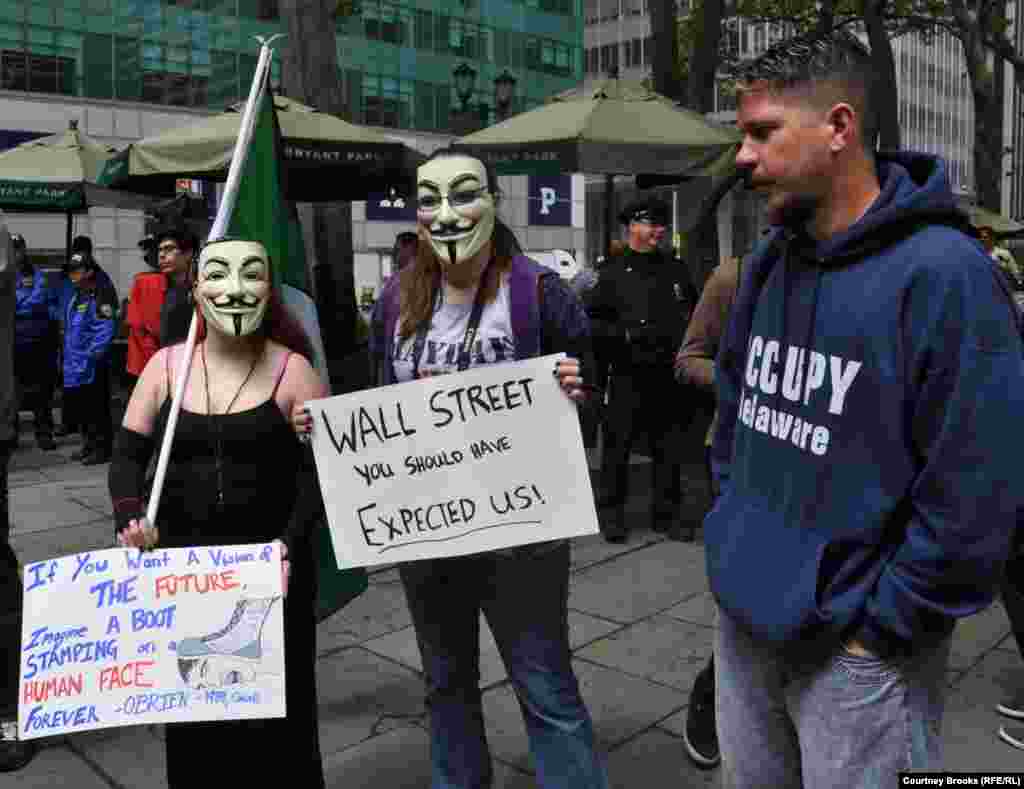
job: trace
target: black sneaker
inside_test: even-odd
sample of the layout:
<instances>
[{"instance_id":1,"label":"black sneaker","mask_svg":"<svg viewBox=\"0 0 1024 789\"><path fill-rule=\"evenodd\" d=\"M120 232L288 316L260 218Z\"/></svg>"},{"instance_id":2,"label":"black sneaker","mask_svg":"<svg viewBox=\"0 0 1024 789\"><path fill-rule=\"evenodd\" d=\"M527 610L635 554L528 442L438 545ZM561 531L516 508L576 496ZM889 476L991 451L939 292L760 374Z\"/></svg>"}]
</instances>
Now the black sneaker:
<instances>
[{"instance_id":1,"label":"black sneaker","mask_svg":"<svg viewBox=\"0 0 1024 789\"><path fill-rule=\"evenodd\" d=\"M1000 727L998 736L1005 742L1016 748L1024 750L1024 726L1016 726L1010 725Z\"/></svg>"},{"instance_id":2,"label":"black sneaker","mask_svg":"<svg viewBox=\"0 0 1024 789\"><path fill-rule=\"evenodd\" d=\"M996 710L1002 714L1013 718L1024 719L1024 689L1018 691L1010 697L1002 701L996 705Z\"/></svg>"},{"instance_id":3,"label":"black sneaker","mask_svg":"<svg viewBox=\"0 0 1024 789\"><path fill-rule=\"evenodd\" d=\"M721 759L716 727L714 688L713 676L706 668L698 678L691 693L683 739L686 751L693 762L699 767L709 769L718 765Z\"/></svg>"},{"instance_id":4,"label":"black sneaker","mask_svg":"<svg viewBox=\"0 0 1024 789\"><path fill-rule=\"evenodd\" d=\"M18 741L17 736L18 727L16 721L1 721L0 726L0 772L13 772L21 769L28 765L35 756L38 749L37 744L33 741Z\"/></svg>"}]
</instances>

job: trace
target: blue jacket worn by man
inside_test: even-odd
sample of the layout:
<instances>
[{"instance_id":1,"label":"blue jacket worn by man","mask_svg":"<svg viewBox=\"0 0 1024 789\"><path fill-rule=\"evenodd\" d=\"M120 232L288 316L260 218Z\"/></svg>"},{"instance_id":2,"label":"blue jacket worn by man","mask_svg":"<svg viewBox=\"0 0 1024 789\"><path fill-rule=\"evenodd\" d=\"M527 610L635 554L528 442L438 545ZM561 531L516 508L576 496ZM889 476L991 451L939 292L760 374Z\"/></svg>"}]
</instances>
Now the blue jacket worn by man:
<instances>
[{"instance_id":1,"label":"blue jacket worn by man","mask_svg":"<svg viewBox=\"0 0 1024 789\"><path fill-rule=\"evenodd\" d=\"M64 387L77 387L89 384L95 380L98 366L109 361L110 349L117 329L117 296L112 287L98 278L97 286L93 292L77 291L66 305L64 316L65 326L63 369Z\"/></svg>"},{"instance_id":2,"label":"blue jacket worn by man","mask_svg":"<svg viewBox=\"0 0 1024 789\"><path fill-rule=\"evenodd\" d=\"M928 646L949 634L956 620L991 604L1024 495L1019 479L1019 452L1024 440L1024 369L1020 332L1010 295L979 244L964 234L942 161L919 154L878 156L881 193L869 211L847 231L819 244L798 232L777 229L751 257L718 358L717 385L721 416L713 445L713 460L723 493L705 523L708 570L713 593L727 614L756 638L782 646L854 638L877 655L893 655Z\"/></svg>"},{"instance_id":3,"label":"blue jacket worn by man","mask_svg":"<svg viewBox=\"0 0 1024 789\"><path fill-rule=\"evenodd\" d=\"M19 350L26 349L39 343L52 341L55 322L60 319L59 292L48 284L46 274L38 269L19 272L17 277L16 300L16 325L15 344Z\"/></svg>"}]
</instances>

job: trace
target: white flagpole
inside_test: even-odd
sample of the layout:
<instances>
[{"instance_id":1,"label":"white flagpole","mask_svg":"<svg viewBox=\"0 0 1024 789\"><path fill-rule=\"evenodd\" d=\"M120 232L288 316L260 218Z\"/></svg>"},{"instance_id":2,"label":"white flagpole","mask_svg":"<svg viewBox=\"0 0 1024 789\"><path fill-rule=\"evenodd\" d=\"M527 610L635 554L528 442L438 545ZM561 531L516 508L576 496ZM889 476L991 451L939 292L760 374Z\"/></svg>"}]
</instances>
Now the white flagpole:
<instances>
[{"instance_id":1,"label":"white flagpole","mask_svg":"<svg viewBox=\"0 0 1024 789\"><path fill-rule=\"evenodd\" d=\"M268 75L273 52L269 45L274 38L265 41L261 39L261 50L247 102L243 113L238 136L232 156L227 180L220 205L209 235L209 239L217 239L226 234L237 197L238 189L254 130L257 109L268 82ZM155 525L175 430L190 370L198 328L196 317L193 312L184 351L176 369L175 388L158 460L153 486L147 508L146 517L149 524Z\"/></svg>"}]
</instances>

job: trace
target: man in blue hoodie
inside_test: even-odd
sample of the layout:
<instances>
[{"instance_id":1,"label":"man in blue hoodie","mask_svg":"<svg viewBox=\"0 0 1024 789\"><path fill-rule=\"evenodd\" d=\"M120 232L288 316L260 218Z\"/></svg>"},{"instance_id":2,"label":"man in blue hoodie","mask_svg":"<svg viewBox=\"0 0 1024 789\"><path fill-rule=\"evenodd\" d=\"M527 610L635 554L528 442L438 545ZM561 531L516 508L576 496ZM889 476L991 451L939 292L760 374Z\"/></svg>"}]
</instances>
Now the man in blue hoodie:
<instances>
[{"instance_id":1,"label":"man in blue hoodie","mask_svg":"<svg viewBox=\"0 0 1024 789\"><path fill-rule=\"evenodd\" d=\"M895 786L898 770L939 768L946 668L954 622L992 603L1024 492L1017 479L1018 449L1024 438L1024 364L1012 297L977 242L966 236L941 159L912 153L874 154L878 122L870 56L854 38L836 35L777 46L740 71L738 122L744 137L736 162L765 195L772 232L750 257L716 364L720 417L711 457L722 493L705 522L708 574L720 611L716 661L718 727L725 787Z\"/></svg>"}]
</instances>

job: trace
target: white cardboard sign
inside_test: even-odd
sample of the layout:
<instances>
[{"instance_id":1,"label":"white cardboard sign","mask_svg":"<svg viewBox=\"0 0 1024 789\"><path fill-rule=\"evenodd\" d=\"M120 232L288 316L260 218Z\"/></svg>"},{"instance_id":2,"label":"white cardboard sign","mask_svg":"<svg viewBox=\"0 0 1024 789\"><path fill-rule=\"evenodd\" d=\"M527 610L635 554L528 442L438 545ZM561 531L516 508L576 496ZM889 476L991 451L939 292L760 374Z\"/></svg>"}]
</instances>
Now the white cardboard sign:
<instances>
[{"instance_id":1,"label":"white cardboard sign","mask_svg":"<svg viewBox=\"0 0 1024 789\"><path fill-rule=\"evenodd\" d=\"M576 405L565 396L552 372L563 353L524 361L490 365L444 376L437 376L309 402L314 424L312 444L338 565L343 568L463 555L514 546L598 533L598 524Z\"/></svg>"},{"instance_id":2,"label":"white cardboard sign","mask_svg":"<svg viewBox=\"0 0 1024 789\"><path fill-rule=\"evenodd\" d=\"M24 571L24 599L19 696L19 737L26 739L110 727L158 723L285 717L285 676L280 547L273 543L222 547L159 549L148 553L119 548L67 556L27 565Z\"/></svg>"}]
</instances>

